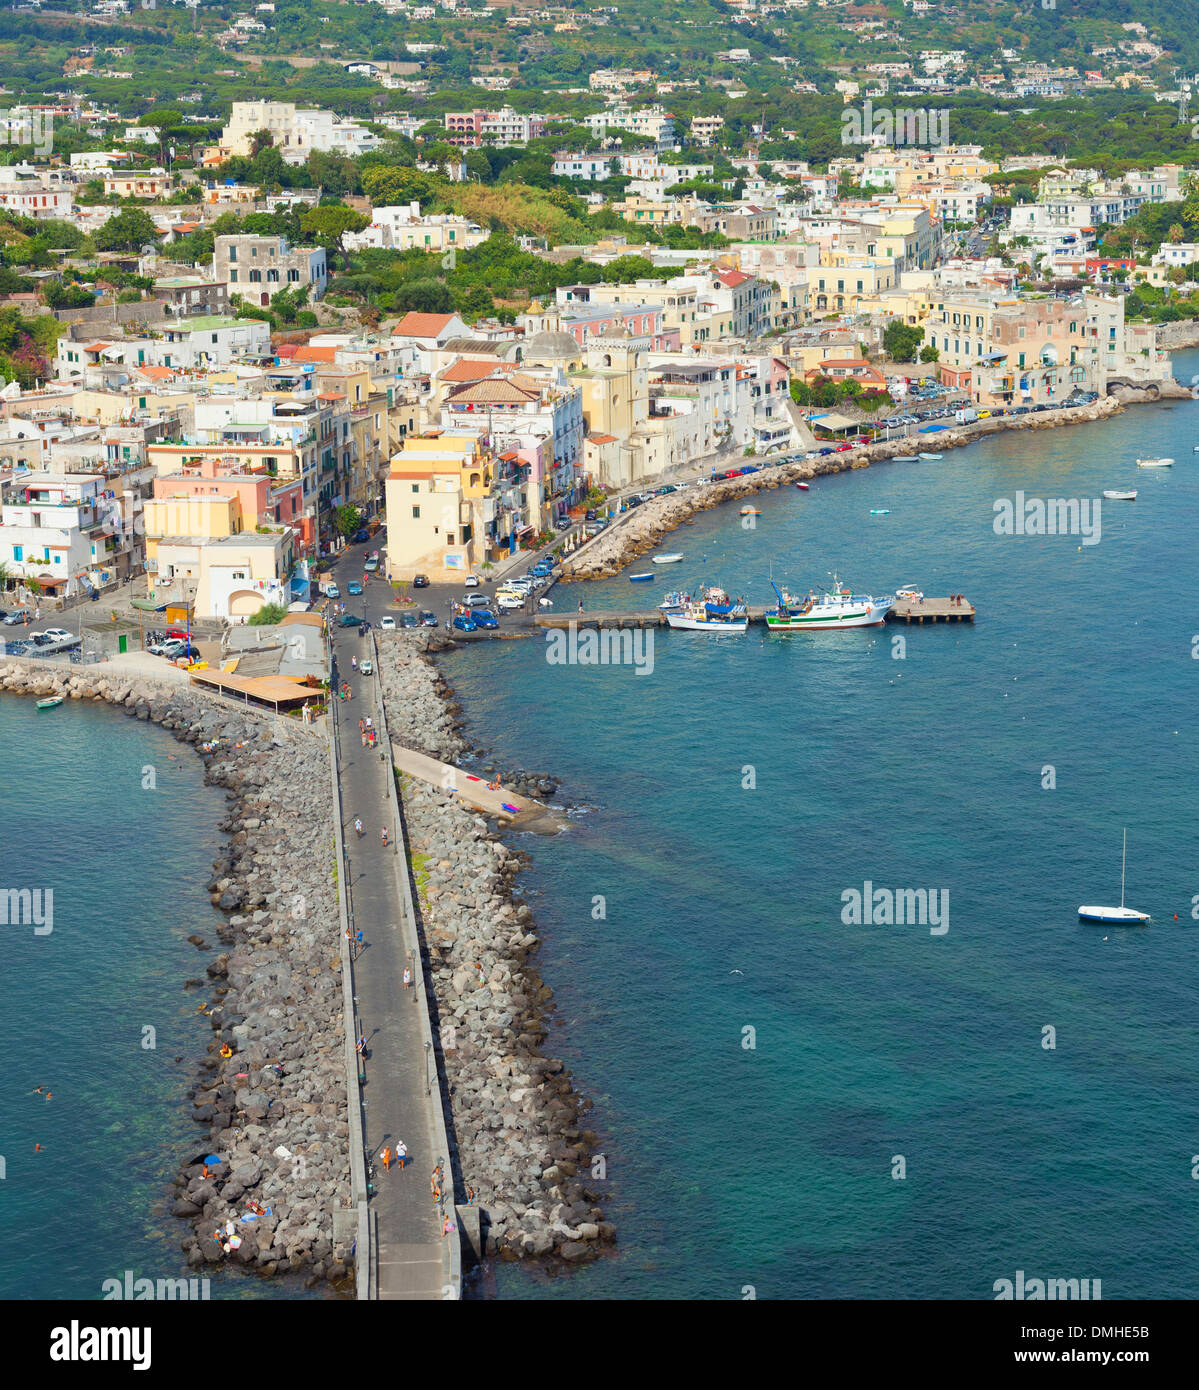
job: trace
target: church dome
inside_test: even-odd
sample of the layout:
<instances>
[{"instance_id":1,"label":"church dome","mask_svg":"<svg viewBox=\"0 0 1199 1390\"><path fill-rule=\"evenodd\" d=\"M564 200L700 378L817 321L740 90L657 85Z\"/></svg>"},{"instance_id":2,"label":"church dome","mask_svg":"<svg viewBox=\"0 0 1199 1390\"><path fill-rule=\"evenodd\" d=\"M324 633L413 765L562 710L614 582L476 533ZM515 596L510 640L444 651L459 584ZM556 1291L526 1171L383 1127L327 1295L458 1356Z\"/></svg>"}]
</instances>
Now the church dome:
<instances>
[{"instance_id":1,"label":"church dome","mask_svg":"<svg viewBox=\"0 0 1199 1390\"><path fill-rule=\"evenodd\" d=\"M526 344L524 354L525 363L535 362L570 361L581 357L581 350L578 343L572 335L562 330L538 332Z\"/></svg>"}]
</instances>

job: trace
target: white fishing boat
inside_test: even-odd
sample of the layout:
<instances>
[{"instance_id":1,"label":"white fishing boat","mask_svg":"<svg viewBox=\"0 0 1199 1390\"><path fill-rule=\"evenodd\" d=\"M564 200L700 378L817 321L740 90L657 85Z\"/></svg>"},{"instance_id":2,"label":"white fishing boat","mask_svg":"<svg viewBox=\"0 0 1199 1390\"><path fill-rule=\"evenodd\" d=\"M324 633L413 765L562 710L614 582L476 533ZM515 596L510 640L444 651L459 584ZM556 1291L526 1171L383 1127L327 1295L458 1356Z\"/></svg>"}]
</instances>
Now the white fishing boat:
<instances>
[{"instance_id":1,"label":"white fishing boat","mask_svg":"<svg viewBox=\"0 0 1199 1390\"><path fill-rule=\"evenodd\" d=\"M811 592L806 598L793 597L771 581L778 600L778 608L766 610L765 619L771 631L824 630L878 625L884 622L888 613L895 605L895 596L853 595L849 589L841 589L839 579L834 575L834 589L817 595Z\"/></svg>"},{"instance_id":2,"label":"white fishing boat","mask_svg":"<svg viewBox=\"0 0 1199 1390\"><path fill-rule=\"evenodd\" d=\"M716 633L746 633L748 624L748 614L744 599L733 600L724 590L714 587L704 588L702 599L689 601L677 612L665 611L668 626L675 629Z\"/></svg>"},{"instance_id":3,"label":"white fishing boat","mask_svg":"<svg viewBox=\"0 0 1199 1390\"><path fill-rule=\"evenodd\" d=\"M1138 467L1145 468L1161 468L1173 466L1174 458L1141 459L1137 458L1136 462Z\"/></svg>"},{"instance_id":4,"label":"white fishing boat","mask_svg":"<svg viewBox=\"0 0 1199 1390\"><path fill-rule=\"evenodd\" d=\"M653 557L652 562L658 565L677 563L683 560L684 556L680 553L671 553Z\"/></svg>"},{"instance_id":5,"label":"white fishing boat","mask_svg":"<svg viewBox=\"0 0 1199 1390\"><path fill-rule=\"evenodd\" d=\"M1150 921L1149 915L1126 907L1124 903L1125 893L1125 868L1127 833L1124 829L1124 846L1122 856L1121 887L1121 902L1119 907L1084 905L1079 907L1078 915L1081 920L1113 924L1135 924Z\"/></svg>"},{"instance_id":6,"label":"white fishing boat","mask_svg":"<svg viewBox=\"0 0 1199 1390\"><path fill-rule=\"evenodd\" d=\"M918 458L927 461L942 461L943 455L939 453L925 452L918 453Z\"/></svg>"},{"instance_id":7,"label":"white fishing boat","mask_svg":"<svg viewBox=\"0 0 1199 1390\"><path fill-rule=\"evenodd\" d=\"M1135 501L1137 497L1137 490L1104 490L1102 496L1108 500Z\"/></svg>"}]
</instances>

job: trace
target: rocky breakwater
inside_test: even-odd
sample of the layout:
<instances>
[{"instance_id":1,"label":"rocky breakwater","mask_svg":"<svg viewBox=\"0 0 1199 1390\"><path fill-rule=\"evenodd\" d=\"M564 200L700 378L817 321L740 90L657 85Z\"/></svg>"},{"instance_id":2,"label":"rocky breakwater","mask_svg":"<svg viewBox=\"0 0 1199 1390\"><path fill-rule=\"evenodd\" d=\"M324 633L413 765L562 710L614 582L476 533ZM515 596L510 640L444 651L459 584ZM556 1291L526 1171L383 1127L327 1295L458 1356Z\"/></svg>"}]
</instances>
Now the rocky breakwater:
<instances>
[{"instance_id":1,"label":"rocky breakwater","mask_svg":"<svg viewBox=\"0 0 1199 1390\"><path fill-rule=\"evenodd\" d=\"M759 492L892 459L912 458L922 451L939 452L968 445L979 438L1009 430L1038 430L1107 418L1123 408L1121 400L1111 396L1089 405L1055 411L983 420L967 428L949 429L928 437L909 437L865 446L816 458L763 466L755 473L715 482L704 481L642 504L563 561L561 581L601 579L617 575L637 557L656 549L664 538L698 512L729 502L742 501Z\"/></svg>"},{"instance_id":2,"label":"rocky breakwater","mask_svg":"<svg viewBox=\"0 0 1199 1390\"><path fill-rule=\"evenodd\" d=\"M20 693L102 701L170 730L204 759L206 782L226 788L229 810L221 828L229 834L208 886L212 904L225 915L214 928L220 946L201 977L186 982L214 1033L188 1100L202 1133L176 1179L172 1212L192 1227L181 1242L191 1266L230 1260L265 1274L300 1272L337 1282L353 1276L348 1241L335 1238L333 1212L349 1200L349 1143L337 900L332 875L332 798L327 746L319 732L295 728L278 740L274 721L225 706L182 685L104 675L103 666L77 671L9 660L0 664L0 688ZM198 932L188 939L202 952L211 949Z\"/></svg>"},{"instance_id":3,"label":"rocky breakwater","mask_svg":"<svg viewBox=\"0 0 1199 1390\"><path fill-rule=\"evenodd\" d=\"M539 945L531 911L514 890L514 881L528 857L505 846L484 819L436 787L406 777L402 797L422 931L437 1008L440 1041L453 1118L451 1137L461 1186L471 1188L480 1211L486 1254L512 1259L531 1256L576 1263L593 1258L616 1236L589 1181L599 1137L583 1124L593 1102L578 1096L562 1060L543 1055L553 995L530 959ZM451 690L416 644L399 635L380 635L380 669L392 734L399 742L450 762L467 750L455 724Z\"/></svg>"}]
</instances>

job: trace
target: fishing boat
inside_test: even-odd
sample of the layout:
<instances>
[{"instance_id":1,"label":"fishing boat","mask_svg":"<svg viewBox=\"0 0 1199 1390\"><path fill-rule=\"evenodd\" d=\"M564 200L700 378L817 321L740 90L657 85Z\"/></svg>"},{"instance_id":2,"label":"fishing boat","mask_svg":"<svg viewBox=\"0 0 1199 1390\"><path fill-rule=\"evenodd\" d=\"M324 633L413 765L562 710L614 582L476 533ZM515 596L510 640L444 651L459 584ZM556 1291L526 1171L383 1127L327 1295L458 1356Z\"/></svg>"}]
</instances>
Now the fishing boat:
<instances>
[{"instance_id":1,"label":"fishing boat","mask_svg":"<svg viewBox=\"0 0 1199 1390\"><path fill-rule=\"evenodd\" d=\"M800 481L795 484L797 489L806 491L810 490L810 485L806 482Z\"/></svg>"},{"instance_id":2,"label":"fishing boat","mask_svg":"<svg viewBox=\"0 0 1199 1390\"><path fill-rule=\"evenodd\" d=\"M769 629L777 631L841 629L882 624L895 603L895 596L853 595L850 590L841 588L839 578L833 575L833 589L817 594L811 591L805 599L793 596L771 581L778 600L778 607L766 610L765 619Z\"/></svg>"},{"instance_id":3,"label":"fishing boat","mask_svg":"<svg viewBox=\"0 0 1199 1390\"><path fill-rule=\"evenodd\" d=\"M1137 459L1137 466L1143 468L1161 468L1173 466L1174 458L1159 458L1157 459Z\"/></svg>"},{"instance_id":4,"label":"fishing boat","mask_svg":"<svg viewBox=\"0 0 1199 1390\"><path fill-rule=\"evenodd\" d=\"M666 611L665 616L670 627L684 630L731 634L746 633L748 624L748 612L743 599L732 600L725 590L714 587L706 587L703 592L702 600L691 600L683 605L678 612Z\"/></svg>"},{"instance_id":5,"label":"fishing boat","mask_svg":"<svg viewBox=\"0 0 1199 1390\"><path fill-rule=\"evenodd\" d=\"M682 561L684 557L681 553L672 553L654 557L652 563L660 565L675 563Z\"/></svg>"},{"instance_id":6,"label":"fishing boat","mask_svg":"<svg viewBox=\"0 0 1199 1390\"><path fill-rule=\"evenodd\" d=\"M1121 883L1121 902L1119 907L1084 905L1079 907L1078 915L1081 920L1113 924L1130 924L1150 921L1149 915L1124 906L1125 890L1125 869L1127 834L1125 827L1122 860Z\"/></svg>"},{"instance_id":7,"label":"fishing boat","mask_svg":"<svg viewBox=\"0 0 1199 1390\"><path fill-rule=\"evenodd\" d=\"M925 452L918 453L918 458L927 461L942 461L943 455L939 453Z\"/></svg>"},{"instance_id":8,"label":"fishing boat","mask_svg":"<svg viewBox=\"0 0 1199 1390\"><path fill-rule=\"evenodd\" d=\"M629 575L628 577L630 582L646 582L651 581L656 577L652 572Z\"/></svg>"},{"instance_id":9,"label":"fishing boat","mask_svg":"<svg viewBox=\"0 0 1199 1390\"><path fill-rule=\"evenodd\" d=\"M870 515L874 516L879 515L886 515L890 514L889 509L871 509Z\"/></svg>"},{"instance_id":10,"label":"fishing boat","mask_svg":"<svg viewBox=\"0 0 1199 1390\"><path fill-rule=\"evenodd\" d=\"M665 596L662 602L658 606L660 612L667 613L673 612L678 613L683 612L684 608L691 603L691 594L681 591L670 591Z\"/></svg>"},{"instance_id":11,"label":"fishing boat","mask_svg":"<svg viewBox=\"0 0 1199 1390\"><path fill-rule=\"evenodd\" d=\"M64 699L63 695L39 699L36 703L36 709L41 710L50 709L62 704Z\"/></svg>"},{"instance_id":12,"label":"fishing boat","mask_svg":"<svg viewBox=\"0 0 1199 1390\"><path fill-rule=\"evenodd\" d=\"M1137 490L1104 490L1102 495L1105 499L1112 500L1135 501L1137 497Z\"/></svg>"}]
</instances>

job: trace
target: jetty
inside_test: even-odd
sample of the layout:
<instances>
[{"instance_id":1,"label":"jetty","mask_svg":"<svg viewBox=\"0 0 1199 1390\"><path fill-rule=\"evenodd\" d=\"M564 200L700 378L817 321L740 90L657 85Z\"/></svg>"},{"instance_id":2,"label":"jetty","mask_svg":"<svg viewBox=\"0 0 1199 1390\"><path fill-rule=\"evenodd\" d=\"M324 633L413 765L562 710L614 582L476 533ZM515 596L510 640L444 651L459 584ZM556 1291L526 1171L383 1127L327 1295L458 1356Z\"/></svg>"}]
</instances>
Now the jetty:
<instances>
[{"instance_id":1,"label":"jetty","mask_svg":"<svg viewBox=\"0 0 1199 1390\"><path fill-rule=\"evenodd\" d=\"M898 601L888 616L890 621L901 621L907 623L942 622L973 622L976 612L975 607L963 598L960 602L955 602L948 597L926 597L921 600L906 599Z\"/></svg>"},{"instance_id":2,"label":"jetty","mask_svg":"<svg viewBox=\"0 0 1199 1390\"><path fill-rule=\"evenodd\" d=\"M533 617L534 626L539 628L565 630L592 628L636 629L668 626L665 614L655 610L610 610L569 614L538 614ZM948 597L925 598L921 600L899 600L888 615L888 620L910 622L973 622L976 611L973 605L965 601L956 604ZM748 620L752 624L764 624L769 605L747 607Z\"/></svg>"}]
</instances>

